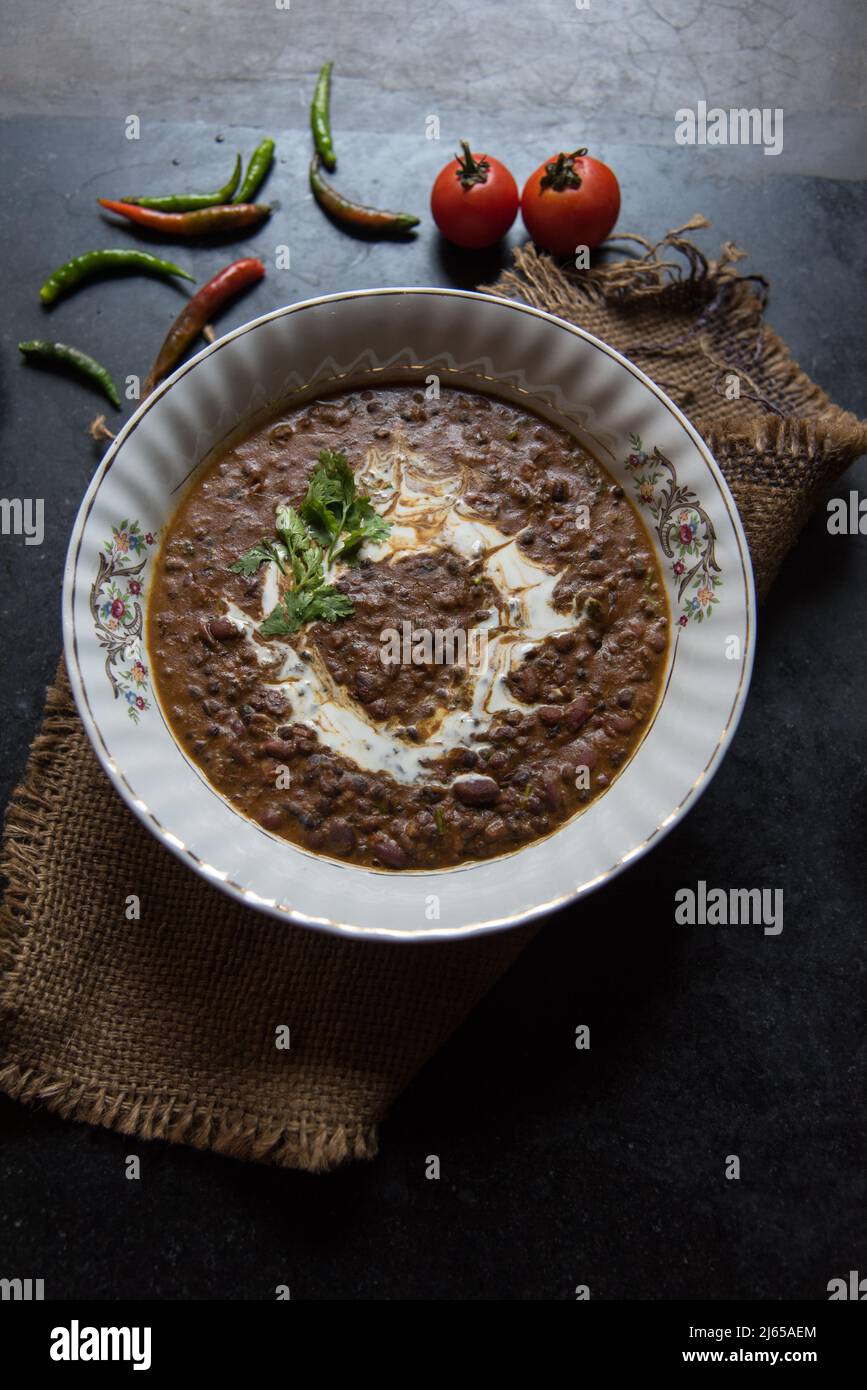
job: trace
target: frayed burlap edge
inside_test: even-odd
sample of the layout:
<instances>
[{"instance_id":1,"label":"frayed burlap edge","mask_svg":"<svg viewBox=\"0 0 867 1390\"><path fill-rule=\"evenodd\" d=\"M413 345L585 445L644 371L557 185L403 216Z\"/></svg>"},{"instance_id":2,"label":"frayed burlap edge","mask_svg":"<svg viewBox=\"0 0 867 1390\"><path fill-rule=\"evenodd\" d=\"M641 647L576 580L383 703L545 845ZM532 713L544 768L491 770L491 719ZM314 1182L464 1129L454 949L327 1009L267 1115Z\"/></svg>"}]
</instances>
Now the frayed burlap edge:
<instances>
[{"instance_id":1,"label":"frayed burlap edge","mask_svg":"<svg viewBox=\"0 0 867 1390\"><path fill-rule=\"evenodd\" d=\"M528 243L515 249L513 264L494 284L482 287L486 292L517 299L571 321L580 321L581 310L589 305L653 307L680 317L688 306L695 311L692 325L678 344L698 346L710 364L725 373L732 364L714 355L714 326L722 321L734 345L738 370L757 391L740 397L736 423L721 426L699 415L693 422L706 439L712 434L720 448L723 438L769 452L779 437L767 432L775 420L786 421L785 449L845 453L855 457L867 452L867 423L832 403L827 393L804 372L778 334L764 323L768 283L762 275L741 275L737 264L748 254L730 242L724 243L719 260L711 260L683 233L710 227L704 215L697 214L654 244L634 233L611 237L605 246L610 249L628 242L644 248L644 254L580 271ZM642 343L628 345L637 356L642 355Z\"/></svg>"},{"instance_id":2,"label":"frayed burlap edge","mask_svg":"<svg viewBox=\"0 0 867 1390\"><path fill-rule=\"evenodd\" d=\"M726 242L717 261L710 260L684 233L708 228L708 220L698 213L654 244L639 235L614 236L607 245L609 250L628 242L641 250L626 259L580 271L528 244L515 250L513 265L486 292L519 300L593 330L593 310L603 305L616 316L620 332L613 344L659 381L668 369L678 375L677 354L699 350L709 367L700 401L694 392L662 384L689 416L722 467L737 504L751 550L758 596L764 598L785 556L825 490L867 449L867 423L841 408L800 367L781 338L764 323L768 283L761 275L742 275L737 265L747 253ZM657 316L681 320L686 327L667 346L641 342L641 326ZM722 383L735 370L744 387L735 404L726 400ZM625 330L631 314L637 338Z\"/></svg>"},{"instance_id":3,"label":"frayed burlap edge","mask_svg":"<svg viewBox=\"0 0 867 1390\"><path fill-rule=\"evenodd\" d=\"M216 1152L229 1157L314 1172L326 1172L356 1159L373 1159L378 1151L376 1127L358 1126L352 1130L340 1125L332 1129L308 1128L302 1120L292 1126L266 1126L241 1114L234 1120L217 1119L205 1108L180 1101L161 1103L131 1087L119 1095L110 1096L106 1090L85 1085L72 1076L50 1075L12 1065L0 1070L0 1089L11 1098L26 1104L41 1106L65 1118L100 1126L144 1140L162 1140Z\"/></svg>"},{"instance_id":4,"label":"frayed burlap edge","mask_svg":"<svg viewBox=\"0 0 867 1390\"><path fill-rule=\"evenodd\" d=\"M12 793L5 817L0 872L7 880L0 909L0 1013L10 1009L10 982L19 961L23 941L41 900L39 868L49 835L54 807L38 789L54 759L78 725L78 717L68 691L63 689L65 668L62 657L52 685L48 687L41 728L31 744L24 777Z\"/></svg>"},{"instance_id":5,"label":"frayed burlap edge","mask_svg":"<svg viewBox=\"0 0 867 1390\"><path fill-rule=\"evenodd\" d=\"M181 1099L163 1102L131 1085L118 1095L69 1075L11 1063L0 1069L0 1091L25 1104L39 1105L58 1115L144 1139L162 1139L236 1158L323 1173L356 1159L372 1159L379 1150L376 1125L326 1128L300 1120L291 1124L267 1124L241 1113L231 1119L216 1116L207 1108ZM43 724L31 747L23 780L12 794L6 815L0 869L7 882L0 914L0 1013L9 1023L14 1017L15 981L19 970L26 969L24 950L29 932L42 907L40 865L45 862L54 818L63 811L40 787L56 787L62 800L63 778L59 771L60 757L68 739L80 725L62 659L47 694Z\"/></svg>"}]
</instances>

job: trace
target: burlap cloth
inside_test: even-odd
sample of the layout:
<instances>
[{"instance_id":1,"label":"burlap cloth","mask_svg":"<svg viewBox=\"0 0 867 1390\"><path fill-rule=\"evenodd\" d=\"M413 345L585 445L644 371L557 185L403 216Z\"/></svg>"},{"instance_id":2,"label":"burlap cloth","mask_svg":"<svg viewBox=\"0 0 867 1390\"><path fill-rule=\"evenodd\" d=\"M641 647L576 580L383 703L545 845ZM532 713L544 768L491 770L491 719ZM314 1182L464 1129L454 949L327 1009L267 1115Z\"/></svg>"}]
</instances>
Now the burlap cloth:
<instances>
[{"instance_id":1,"label":"burlap cloth","mask_svg":"<svg viewBox=\"0 0 867 1390\"><path fill-rule=\"evenodd\" d=\"M26 771L8 810L1 864L8 881L0 923L0 1085L10 1096L141 1138L157 1137L285 1166L321 1170L376 1153L378 1125L392 1100L524 947L533 929L516 930L454 945L357 943L278 923L251 912L206 885L153 839L130 814L102 775L76 714L61 664ZM867 447L867 426L840 410L802 373L779 338L762 324L767 285L738 271L739 251L727 245L718 261L710 263L684 235L708 224L696 217L655 247L635 237L626 258L590 272L570 272L530 247L520 251L493 290L557 313L598 335L644 367L698 425L724 469L745 525L760 594L764 593L820 493ZM141 898L141 920L126 920L128 894ZM288 1051L274 1045L281 1024L291 1031ZM731 375L738 376L740 398L731 397Z\"/></svg>"}]
</instances>

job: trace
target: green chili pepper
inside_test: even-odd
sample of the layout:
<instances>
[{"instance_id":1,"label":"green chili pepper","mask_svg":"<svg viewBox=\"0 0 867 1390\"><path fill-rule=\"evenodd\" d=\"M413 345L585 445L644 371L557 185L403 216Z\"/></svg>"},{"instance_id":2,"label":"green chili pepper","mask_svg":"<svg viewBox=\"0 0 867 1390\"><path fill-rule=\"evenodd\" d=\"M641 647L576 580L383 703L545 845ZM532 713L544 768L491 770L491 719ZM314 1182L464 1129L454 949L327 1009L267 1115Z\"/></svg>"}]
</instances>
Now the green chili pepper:
<instances>
[{"instance_id":1,"label":"green chili pepper","mask_svg":"<svg viewBox=\"0 0 867 1390\"><path fill-rule=\"evenodd\" d=\"M337 220L354 229L381 234L404 233L418 225L420 219L410 214L389 212L353 202L340 193L326 181L321 172L318 155L314 155L309 172L310 185L316 201Z\"/></svg>"},{"instance_id":2,"label":"green chili pepper","mask_svg":"<svg viewBox=\"0 0 867 1390\"><path fill-rule=\"evenodd\" d=\"M26 360L68 366L93 381L102 391L116 408L120 408L121 402L115 383L107 370L93 358L79 349L62 343L42 340L32 340L19 343L19 348Z\"/></svg>"},{"instance_id":3,"label":"green chili pepper","mask_svg":"<svg viewBox=\"0 0 867 1390\"><path fill-rule=\"evenodd\" d=\"M241 173L241 155L237 154L231 177L224 186L212 193L181 195L171 195L148 197L128 197L121 201L164 212L184 212L229 202L237 189Z\"/></svg>"},{"instance_id":4,"label":"green chili pepper","mask_svg":"<svg viewBox=\"0 0 867 1390\"><path fill-rule=\"evenodd\" d=\"M259 145L251 157L242 185L233 198L232 203L250 203L264 179L272 163L275 146L275 142L267 137Z\"/></svg>"},{"instance_id":5,"label":"green chili pepper","mask_svg":"<svg viewBox=\"0 0 867 1390\"><path fill-rule=\"evenodd\" d=\"M336 167L336 156L334 151L330 126L330 91L333 62L329 61L324 64L318 76L311 106L311 124L315 147L327 169L332 172Z\"/></svg>"},{"instance_id":6,"label":"green chili pepper","mask_svg":"<svg viewBox=\"0 0 867 1390\"><path fill-rule=\"evenodd\" d=\"M93 275L115 270L134 269L153 273L168 277L177 276L195 283L194 277L173 263L141 250L123 249L103 249L83 253L57 268L40 288L39 295L44 304L51 304L63 294L74 288L83 280Z\"/></svg>"}]
</instances>

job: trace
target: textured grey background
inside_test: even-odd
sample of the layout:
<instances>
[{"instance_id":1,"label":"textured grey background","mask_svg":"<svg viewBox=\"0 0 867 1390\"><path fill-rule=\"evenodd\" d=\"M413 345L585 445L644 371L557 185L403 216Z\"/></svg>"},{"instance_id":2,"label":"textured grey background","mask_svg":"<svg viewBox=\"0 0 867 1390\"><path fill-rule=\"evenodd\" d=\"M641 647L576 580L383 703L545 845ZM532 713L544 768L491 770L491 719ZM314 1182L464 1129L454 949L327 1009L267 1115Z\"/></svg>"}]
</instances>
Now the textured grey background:
<instances>
[{"instance_id":1,"label":"textured grey background","mask_svg":"<svg viewBox=\"0 0 867 1390\"><path fill-rule=\"evenodd\" d=\"M831 537L816 517L761 615L758 663L745 718L728 760L699 806L654 854L579 909L560 915L401 1099L384 1129L381 1159L325 1179L272 1172L159 1145L146 1146L0 1102L0 1275L44 1276L48 1297L268 1298L285 1281L299 1298L566 1299L585 1281L596 1298L824 1298L828 1279L864 1265L864 671L866 539ZM472 258L442 245L426 218L429 183L462 135L502 156L520 181L555 148L586 142L615 166L625 195L619 228L656 236L701 209L714 223L699 239L710 253L732 238L773 282L770 316L804 366L845 406L866 415L863 334L867 278L863 10L862 3L699 4L697 0L592 0L588 12L567 1L384 5L297 0L283 13L266 0L198 5L4 2L0 59L0 146L3 315L0 344L0 494L46 498L46 545L0 539L0 611L5 645L0 681L0 792L17 782L60 646L59 589L67 534L98 456L85 431L100 402L79 384L20 366L17 339L46 334L82 344L121 377L145 371L183 297L174 287L135 278L101 283L44 313L35 294L44 274L74 251L137 241L99 216L93 198L152 188L217 185L238 148L247 154L264 132L278 138L278 159L265 191L279 211L248 243L170 248L201 280L245 248L269 258L286 241L293 260L220 318L225 329L283 302L342 288L402 283L472 285L494 277L509 248ZM403 245L348 238L322 218L306 191L307 111L313 78L325 57L335 58L333 116L343 189L426 215L419 237ZM676 930L673 891L700 878L713 885L784 887L786 919L779 939L748 928ZM712 105L783 106L785 149L777 159L752 149L676 148L673 112L702 98ZM143 1181L124 1181L123 1156L143 1156ZM592 1025L592 1051L574 1051L575 1026ZM742 1181L723 1180L727 1153L741 1155ZM443 1180L423 1179L426 1154L441 1155ZM142 119L141 141L123 139L128 113ZM442 140L424 140L425 118L439 115ZM864 483L862 464L838 491Z\"/></svg>"}]
</instances>

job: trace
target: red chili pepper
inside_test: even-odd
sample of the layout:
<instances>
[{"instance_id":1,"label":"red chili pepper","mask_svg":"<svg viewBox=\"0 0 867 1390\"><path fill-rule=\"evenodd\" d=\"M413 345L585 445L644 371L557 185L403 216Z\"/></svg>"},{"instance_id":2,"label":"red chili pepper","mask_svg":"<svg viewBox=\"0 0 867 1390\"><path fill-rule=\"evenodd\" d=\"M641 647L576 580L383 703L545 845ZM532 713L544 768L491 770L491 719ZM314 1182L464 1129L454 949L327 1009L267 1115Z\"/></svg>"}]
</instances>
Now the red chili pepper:
<instances>
[{"instance_id":1,"label":"red chili pepper","mask_svg":"<svg viewBox=\"0 0 867 1390\"><path fill-rule=\"evenodd\" d=\"M155 385L172 370L184 352L206 325L211 317L228 300L245 288L261 279L265 274L265 267L259 258L245 258L232 263L220 271L193 296L171 326L144 387L144 395L148 395Z\"/></svg>"},{"instance_id":2,"label":"red chili pepper","mask_svg":"<svg viewBox=\"0 0 867 1390\"><path fill-rule=\"evenodd\" d=\"M142 226L177 236L195 236L240 229L255 225L270 215L271 209L268 205L245 203L216 205L183 213L167 213L124 202L102 199L97 199L101 206Z\"/></svg>"}]
</instances>

